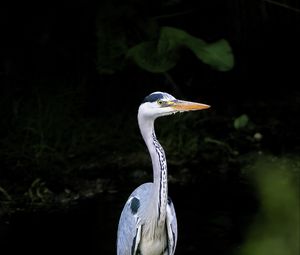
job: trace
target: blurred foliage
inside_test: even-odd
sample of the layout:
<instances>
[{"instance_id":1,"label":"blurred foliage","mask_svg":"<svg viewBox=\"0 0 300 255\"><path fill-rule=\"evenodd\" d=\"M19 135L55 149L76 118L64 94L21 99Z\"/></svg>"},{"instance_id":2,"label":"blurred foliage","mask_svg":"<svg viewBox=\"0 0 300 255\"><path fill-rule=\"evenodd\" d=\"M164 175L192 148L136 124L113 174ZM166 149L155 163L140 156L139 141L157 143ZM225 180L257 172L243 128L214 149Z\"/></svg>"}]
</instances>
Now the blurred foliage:
<instances>
[{"instance_id":1,"label":"blurred foliage","mask_svg":"<svg viewBox=\"0 0 300 255\"><path fill-rule=\"evenodd\" d=\"M158 32L158 22L151 18L144 12L148 11L144 9L148 7L146 1L139 1L139 3L133 1L125 2L112 0L114 1L104 1L99 4L96 22L96 32L97 40L96 44L97 52L96 60L98 72L101 74L113 74L118 71L123 70L126 65L126 55L129 48L146 38L150 39L156 37Z\"/></svg>"},{"instance_id":2,"label":"blurred foliage","mask_svg":"<svg viewBox=\"0 0 300 255\"><path fill-rule=\"evenodd\" d=\"M157 41L151 41L143 42L135 46L128 50L127 56L133 59L138 66L150 72L161 73L168 71L176 65L180 55L179 50L183 48L189 48L196 56L199 59L204 63L220 71L229 71L234 65L233 55L231 52L231 48L226 40L221 40L214 43L207 43L203 40L190 35L183 30L171 27L162 27L160 30L160 35Z\"/></svg>"},{"instance_id":3,"label":"blurred foliage","mask_svg":"<svg viewBox=\"0 0 300 255\"><path fill-rule=\"evenodd\" d=\"M11 199L11 197L5 189L0 186L0 196L1 200L5 200L10 201Z\"/></svg>"},{"instance_id":4,"label":"blurred foliage","mask_svg":"<svg viewBox=\"0 0 300 255\"><path fill-rule=\"evenodd\" d=\"M195 132L195 126L191 126L188 124L192 124L194 119L191 115L184 115L178 114L168 118L161 118L156 121L158 127L156 131L158 137L166 151L168 162L172 164L177 165L183 164L195 158L199 148L199 135L201 134Z\"/></svg>"},{"instance_id":5,"label":"blurred foliage","mask_svg":"<svg viewBox=\"0 0 300 255\"><path fill-rule=\"evenodd\" d=\"M27 192L26 191L25 196L27 196L30 201L30 203L44 203L50 200L51 198L51 193L52 193L47 187L45 183L46 182L40 181L42 180L38 178L34 180L31 185Z\"/></svg>"},{"instance_id":6,"label":"blurred foliage","mask_svg":"<svg viewBox=\"0 0 300 255\"><path fill-rule=\"evenodd\" d=\"M97 118L87 117L83 114L84 108L82 101L84 93L79 89L65 87L58 92L54 89L35 89L29 96L25 96L9 101L2 101L2 108L6 111L0 111L0 117L6 121L1 126L0 149L0 217L2 212L13 213L20 210L41 208L49 206L63 205L65 207L67 202L71 202L79 198L93 195L100 192L114 190L106 185L105 178L114 176L112 169L120 169L128 160L123 154L129 155L130 151L127 140L121 139L118 130L128 128L128 134L136 134L137 132L130 130L137 127L128 122L125 128L124 122L125 114L110 116L111 112L106 115L102 112L102 116ZM127 134L127 138L132 137ZM136 140L132 139L136 145Z\"/></svg>"},{"instance_id":7,"label":"blurred foliage","mask_svg":"<svg viewBox=\"0 0 300 255\"><path fill-rule=\"evenodd\" d=\"M246 127L249 121L249 117L245 114L242 115L238 117L234 120L234 125L235 129L238 129L236 130Z\"/></svg>"},{"instance_id":8,"label":"blurred foliage","mask_svg":"<svg viewBox=\"0 0 300 255\"><path fill-rule=\"evenodd\" d=\"M255 184L260 201L260 209L256 218L249 231L246 243L243 245L239 254L244 255L263 255L267 254L282 255L294 255L299 254L300 250L300 189L300 158L276 158L272 156L266 156L262 155L253 163L244 169L244 173L250 176Z\"/></svg>"},{"instance_id":9,"label":"blurred foliage","mask_svg":"<svg viewBox=\"0 0 300 255\"><path fill-rule=\"evenodd\" d=\"M61 168L67 168L66 160L70 147L75 141L74 133L69 131L73 129L75 124L71 115L72 111L79 106L73 100L76 100L74 96L74 92L66 92L59 95L54 95L43 93L35 91L30 98L17 100L13 102L13 109L8 106L7 111L11 114L3 128L7 129L6 136L1 138L1 145L3 149L0 156L6 158L5 164L2 168L8 168L11 170L5 172L13 179L16 174L25 181L33 177L35 178L39 175L49 176ZM65 104L66 100L72 100L74 103Z\"/></svg>"},{"instance_id":10,"label":"blurred foliage","mask_svg":"<svg viewBox=\"0 0 300 255\"><path fill-rule=\"evenodd\" d=\"M213 43L208 43L203 40L193 36L181 29L165 26L161 26L155 18L149 16L149 14L143 14L134 3L120 4L121 3L105 2L100 5L98 13L96 33L97 37L97 66L100 74L112 74L123 69L128 64L126 59L131 59L141 68L147 71L155 73L163 73L169 70L175 66L179 60L181 48L186 48L191 50L199 60L217 70L222 71L228 71L233 67L234 63L233 55L230 47L227 41L223 39Z\"/></svg>"},{"instance_id":11,"label":"blurred foliage","mask_svg":"<svg viewBox=\"0 0 300 255\"><path fill-rule=\"evenodd\" d=\"M116 108L115 110L101 106L101 113L96 116L86 116L84 97L85 93L82 88L65 88L57 90L37 88L28 95L16 98L10 102L2 102L1 118L6 120L1 127L1 148L0 197L6 207L10 204L28 206L48 204L57 197L62 201L72 201L83 195L106 191L115 190L114 184L119 181L128 183L128 177L132 176L131 180L138 182L147 181L152 177L151 166L149 156L138 130L136 118L136 110ZM216 178L222 178L231 171L238 170L243 161L241 156L253 151L261 152L263 140L259 125L255 125L249 114L220 116L211 111L204 111L197 114L193 113L179 114L169 117L157 119L156 130L159 140L165 149L170 169L170 182L176 182L183 185L190 183L192 178L208 173L214 174ZM105 179L109 181L111 186L106 185ZM238 120L240 128L236 129Z\"/></svg>"}]
</instances>

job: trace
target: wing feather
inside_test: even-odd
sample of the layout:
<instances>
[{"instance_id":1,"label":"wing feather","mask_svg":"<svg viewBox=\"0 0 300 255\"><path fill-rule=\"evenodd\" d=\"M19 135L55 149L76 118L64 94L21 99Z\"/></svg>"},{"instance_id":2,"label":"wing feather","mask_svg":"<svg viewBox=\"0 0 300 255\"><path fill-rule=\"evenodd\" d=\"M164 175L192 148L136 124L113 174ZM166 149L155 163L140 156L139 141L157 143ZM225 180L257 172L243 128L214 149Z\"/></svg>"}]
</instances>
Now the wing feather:
<instances>
[{"instance_id":1,"label":"wing feather","mask_svg":"<svg viewBox=\"0 0 300 255\"><path fill-rule=\"evenodd\" d=\"M170 198L169 199L167 207L167 218L166 222L168 241L168 245L169 255L173 255L175 252L175 250L177 242L177 220L175 211L174 206Z\"/></svg>"},{"instance_id":2,"label":"wing feather","mask_svg":"<svg viewBox=\"0 0 300 255\"><path fill-rule=\"evenodd\" d=\"M121 216L119 222L117 236L117 255L133 255L137 254L138 249L141 236L141 224L140 220L138 216L139 203L142 203L145 197L149 194L151 183L145 183L137 188L129 197L122 211Z\"/></svg>"}]
</instances>

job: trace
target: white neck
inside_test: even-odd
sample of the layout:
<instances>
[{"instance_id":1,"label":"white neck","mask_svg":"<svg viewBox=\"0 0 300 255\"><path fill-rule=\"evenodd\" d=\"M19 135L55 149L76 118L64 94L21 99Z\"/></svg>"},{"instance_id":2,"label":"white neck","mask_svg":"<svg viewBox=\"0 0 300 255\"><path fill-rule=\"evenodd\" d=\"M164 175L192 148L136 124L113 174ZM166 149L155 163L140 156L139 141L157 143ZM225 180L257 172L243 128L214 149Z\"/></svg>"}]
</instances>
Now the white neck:
<instances>
[{"instance_id":1,"label":"white neck","mask_svg":"<svg viewBox=\"0 0 300 255\"><path fill-rule=\"evenodd\" d=\"M162 147L159 143L155 135L154 126L154 119L143 116L143 114L139 112L138 117L138 121L141 133L149 151L151 158L153 169L153 187L150 195L149 202L149 215L150 211L155 215L157 215L158 223L164 223L166 215L166 209L168 196L167 173L167 164L165 155L164 151Z\"/></svg>"}]
</instances>

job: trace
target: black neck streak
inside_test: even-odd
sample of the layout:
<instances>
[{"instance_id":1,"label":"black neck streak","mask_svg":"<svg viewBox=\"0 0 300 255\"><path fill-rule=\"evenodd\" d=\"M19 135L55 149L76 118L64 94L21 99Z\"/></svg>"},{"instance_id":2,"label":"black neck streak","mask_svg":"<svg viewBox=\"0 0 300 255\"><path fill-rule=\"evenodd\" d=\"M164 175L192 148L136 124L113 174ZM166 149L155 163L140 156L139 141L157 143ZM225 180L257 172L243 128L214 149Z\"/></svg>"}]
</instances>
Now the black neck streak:
<instances>
[{"instance_id":1,"label":"black neck streak","mask_svg":"<svg viewBox=\"0 0 300 255\"><path fill-rule=\"evenodd\" d=\"M159 183L159 187L158 208L158 221L157 223L164 219L165 217L166 211L167 197L167 165L166 158L164 150L158 141L156 137L154 131L152 134L153 142L153 144L157 153L160 167Z\"/></svg>"}]
</instances>

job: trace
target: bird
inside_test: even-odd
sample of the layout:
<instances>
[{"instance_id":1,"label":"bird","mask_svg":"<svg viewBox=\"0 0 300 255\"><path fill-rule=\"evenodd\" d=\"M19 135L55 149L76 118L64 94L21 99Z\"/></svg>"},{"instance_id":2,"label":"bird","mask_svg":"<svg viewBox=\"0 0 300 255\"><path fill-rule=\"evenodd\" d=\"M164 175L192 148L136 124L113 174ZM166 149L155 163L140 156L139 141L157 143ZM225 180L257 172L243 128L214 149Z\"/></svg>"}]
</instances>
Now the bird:
<instances>
[{"instance_id":1,"label":"bird","mask_svg":"<svg viewBox=\"0 0 300 255\"><path fill-rule=\"evenodd\" d=\"M138 110L138 123L141 134L148 149L151 158L153 171L153 182L144 183L134 190L129 197L122 211L119 221L117 233L117 255L174 255L177 242L177 220L173 202L168 196L167 163L165 153L163 148L158 141L155 133L154 126L155 119L159 117L174 114L178 112L201 110L209 108L209 105L181 100L177 99L168 93L157 91L145 97Z\"/></svg>"}]
</instances>

